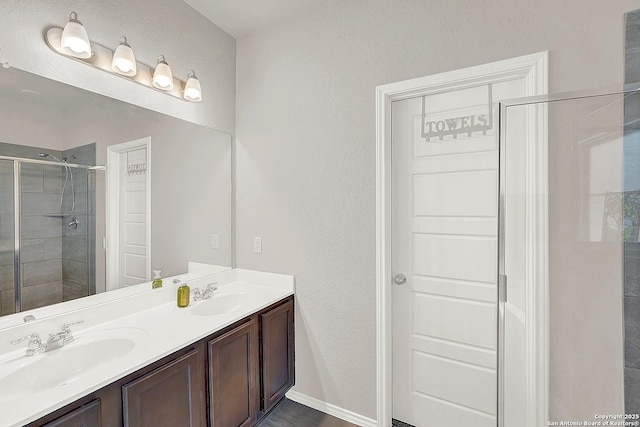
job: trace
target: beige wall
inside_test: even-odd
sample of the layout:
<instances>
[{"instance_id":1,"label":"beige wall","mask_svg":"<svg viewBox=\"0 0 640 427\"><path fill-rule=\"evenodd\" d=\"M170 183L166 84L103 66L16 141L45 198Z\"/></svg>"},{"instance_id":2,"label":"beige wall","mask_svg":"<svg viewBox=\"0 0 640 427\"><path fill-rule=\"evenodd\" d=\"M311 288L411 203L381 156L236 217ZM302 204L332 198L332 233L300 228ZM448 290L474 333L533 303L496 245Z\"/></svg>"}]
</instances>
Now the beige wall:
<instances>
[{"instance_id":1,"label":"beige wall","mask_svg":"<svg viewBox=\"0 0 640 427\"><path fill-rule=\"evenodd\" d=\"M84 106L83 111L76 116L84 125L73 129L67 135L71 147L96 142L96 164L107 164L107 146L149 137L151 145L151 268L161 270L164 277L180 274L187 271L188 261L227 266L232 266L232 255L231 136L221 132L132 106L99 98ZM106 253L102 246L102 238L106 232L105 215L106 209L105 172L98 172L96 194L96 255L96 286L99 291L105 288ZM211 237L214 233L219 235L219 249L211 249Z\"/></svg>"},{"instance_id":2,"label":"beige wall","mask_svg":"<svg viewBox=\"0 0 640 427\"><path fill-rule=\"evenodd\" d=\"M196 12L181 0L89 0L3 0L0 4L0 62L7 62L14 67L102 94L230 133L234 133L235 77L235 40L229 35ZM76 11L92 41L115 49L121 35L126 35L135 52L138 61L150 65L155 65L159 54L165 55L176 77L185 80L190 69L195 69L203 87L203 103L188 103L135 84L64 57L52 51L44 41L44 31L51 26L63 27L71 11Z\"/></svg>"},{"instance_id":3,"label":"beige wall","mask_svg":"<svg viewBox=\"0 0 640 427\"><path fill-rule=\"evenodd\" d=\"M546 50L550 51L550 91L555 92L607 86L623 83L623 13L637 7L637 1L519 0L496 0L489 2L466 0L435 1L413 0L357 0L337 2L335 7L237 41L237 260L239 267L295 274L297 290L296 335L297 365L297 391L371 418L376 418L375 323L375 122L374 87L378 85ZM263 237L263 254L252 253L252 236Z\"/></svg>"}]
</instances>

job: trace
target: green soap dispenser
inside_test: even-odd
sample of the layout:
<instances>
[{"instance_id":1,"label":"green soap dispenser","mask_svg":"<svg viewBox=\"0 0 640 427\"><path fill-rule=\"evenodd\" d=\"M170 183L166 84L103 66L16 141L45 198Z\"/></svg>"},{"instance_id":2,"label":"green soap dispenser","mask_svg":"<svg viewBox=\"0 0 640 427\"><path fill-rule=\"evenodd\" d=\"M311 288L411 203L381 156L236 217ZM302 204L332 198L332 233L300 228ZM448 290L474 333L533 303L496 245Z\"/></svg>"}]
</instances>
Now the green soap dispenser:
<instances>
[{"instance_id":1,"label":"green soap dispenser","mask_svg":"<svg viewBox=\"0 0 640 427\"><path fill-rule=\"evenodd\" d=\"M161 272L160 270L154 270L154 278L152 284L152 289L154 289L162 287L162 283Z\"/></svg>"},{"instance_id":2,"label":"green soap dispenser","mask_svg":"<svg viewBox=\"0 0 640 427\"><path fill-rule=\"evenodd\" d=\"M188 306L190 302L190 287L185 283L177 289L177 306L181 308L184 308Z\"/></svg>"}]
</instances>

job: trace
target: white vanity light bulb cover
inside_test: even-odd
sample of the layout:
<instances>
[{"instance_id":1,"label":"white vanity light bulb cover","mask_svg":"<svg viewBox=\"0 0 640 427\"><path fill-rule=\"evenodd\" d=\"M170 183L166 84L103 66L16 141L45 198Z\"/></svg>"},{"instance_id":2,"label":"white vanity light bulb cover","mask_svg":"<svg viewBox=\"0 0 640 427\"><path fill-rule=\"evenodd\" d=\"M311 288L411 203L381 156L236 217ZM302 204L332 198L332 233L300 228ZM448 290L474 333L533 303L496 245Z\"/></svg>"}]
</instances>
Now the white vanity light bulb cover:
<instances>
[{"instance_id":1,"label":"white vanity light bulb cover","mask_svg":"<svg viewBox=\"0 0 640 427\"><path fill-rule=\"evenodd\" d=\"M173 78L171 70L169 66L165 60L164 56L161 55L158 60L158 63L154 72L152 82L153 86L159 89L164 90L169 90L173 89Z\"/></svg>"},{"instance_id":2,"label":"white vanity light bulb cover","mask_svg":"<svg viewBox=\"0 0 640 427\"><path fill-rule=\"evenodd\" d=\"M90 42L86 31L83 25L77 18L77 12L71 12L69 21L65 26L62 32L61 39L61 48L66 49L66 53L69 55L80 58L87 58L91 56L91 51Z\"/></svg>"},{"instance_id":3,"label":"white vanity light bulb cover","mask_svg":"<svg viewBox=\"0 0 640 427\"><path fill-rule=\"evenodd\" d=\"M194 102L198 102L202 101L202 93L201 86L199 80L195 74L195 73L192 69L188 76L184 91L184 99Z\"/></svg>"},{"instance_id":4,"label":"white vanity light bulb cover","mask_svg":"<svg viewBox=\"0 0 640 427\"><path fill-rule=\"evenodd\" d=\"M114 53L112 61L112 67L113 71L119 74L127 76L134 76L137 71L136 60L132 48L127 42L126 37L122 36L119 44Z\"/></svg>"}]
</instances>

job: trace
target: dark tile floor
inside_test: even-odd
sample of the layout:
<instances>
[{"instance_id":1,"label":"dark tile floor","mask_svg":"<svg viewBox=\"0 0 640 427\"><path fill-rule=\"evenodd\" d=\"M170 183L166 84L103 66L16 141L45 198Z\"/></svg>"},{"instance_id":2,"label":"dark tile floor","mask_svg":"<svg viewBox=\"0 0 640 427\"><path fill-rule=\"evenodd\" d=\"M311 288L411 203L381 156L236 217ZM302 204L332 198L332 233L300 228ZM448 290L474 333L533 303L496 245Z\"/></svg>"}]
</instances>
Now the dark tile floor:
<instances>
[{"instance_id":1,"label":"dark tile floor","mask_svg":"<svg viewBox=\"0 0 640 427\"><path fill-rule=\"evenodd\" d=\"M357 427L355 425L311 408L285 398L257 427Z\"/></svg>"},{"instance_id":2,"label":"dark tile floor","mask_svg":"<svg viewBox=\"0 0 640 427\"><path fill-rule=\"evenodd\" d=\"M411 425L395 419L393 419L392 422L392 427L415 427Z\"/></svg>"}]
</instances>

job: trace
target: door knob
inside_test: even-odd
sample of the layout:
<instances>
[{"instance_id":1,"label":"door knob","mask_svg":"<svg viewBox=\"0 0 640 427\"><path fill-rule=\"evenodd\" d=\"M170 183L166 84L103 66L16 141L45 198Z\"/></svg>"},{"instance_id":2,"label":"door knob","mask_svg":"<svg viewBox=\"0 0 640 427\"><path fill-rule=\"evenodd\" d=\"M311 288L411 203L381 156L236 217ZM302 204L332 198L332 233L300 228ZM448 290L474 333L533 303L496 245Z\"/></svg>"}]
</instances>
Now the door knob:
<instances>
[{"instance_id":1,"label":"door knob","mask_svg":"<svg viewBox=\"0 0 640 427\"><path fill-rule=\"evenodd\" d=\"M394 283L398 285L402 285L406 283L407 279L405 275L400 273L398 274L396 274L394 278Z\"/></svg>"}]
</instances>

